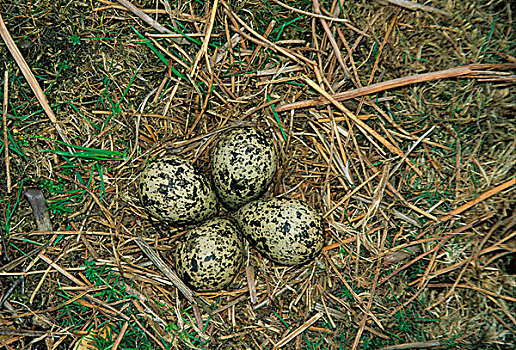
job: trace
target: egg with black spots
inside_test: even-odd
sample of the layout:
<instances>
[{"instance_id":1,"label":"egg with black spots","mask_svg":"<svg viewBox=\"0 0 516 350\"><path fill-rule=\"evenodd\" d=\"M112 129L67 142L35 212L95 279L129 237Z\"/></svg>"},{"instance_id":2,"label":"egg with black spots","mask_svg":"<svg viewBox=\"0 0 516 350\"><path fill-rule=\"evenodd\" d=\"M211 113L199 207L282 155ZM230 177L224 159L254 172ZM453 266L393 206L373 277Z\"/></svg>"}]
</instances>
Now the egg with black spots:
<instances>
[{"instance_id":1,"label":"egg with black spots","mask_svg":"<svg viewBox=\"0 0 516 350\"><path fill-rule=\"evenodd\" d=\"M278 157L274 145L269 136L254 126L244 126L232 129L220 136L211 153L210 167L213 184L219 199L227 208L234 210L262 196L272 181L277 170Z\"/></svg>"},{"instance_id":2,"label":"egg with black spots","mask_svg":"<svg viewBox=\"0 0 516 350\"><path fill-rule=\"evenodd\" d=\"M179 276L183 281L197 291L216 291L224 288L230 284L238 273L243 260L243 240L236 225L231 219L218 217L207 221L201 225L189 231L182 237L180 242L177 247L175 256L176 260L176 269Z\"/></svg>"},{"instance_id":3,"label":"egg with black spots","mask_svg":"<svg viewBox=\"0 0 516 350\"><path fill-rule=\"evenodd\" d=\"M216 215L218 204L216 195L208 178L203 174L188 160L175 156L167 156L148 163L146 167L140 175L139 188L141 201L145 209L156 219L177 225L198 223Z\"/></svg>"},{"instance_id":4,"label":"egg with black spots","mask_svg":"<svg viewBox=\"0 0 516 350\"><path fill-rule=\"evenodd\" d=\"M244 235L257 250L270 260L282 265L292 265L303 264L313 259L322 249L324 242L324 228L322 216L307 204L299 200L284 198L264 198L247 204L238 210L236 217L238 223Z\"/></svg>"}]
</instances>

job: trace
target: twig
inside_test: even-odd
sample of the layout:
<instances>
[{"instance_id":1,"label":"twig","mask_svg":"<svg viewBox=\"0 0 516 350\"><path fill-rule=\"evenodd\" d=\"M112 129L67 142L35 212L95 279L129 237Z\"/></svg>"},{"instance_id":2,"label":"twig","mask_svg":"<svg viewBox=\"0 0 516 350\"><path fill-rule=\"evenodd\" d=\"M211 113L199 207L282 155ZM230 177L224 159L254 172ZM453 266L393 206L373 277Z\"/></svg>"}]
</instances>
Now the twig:
<instances>
[{"instance_id":1,"label":"twig","mask_svg":"<svg viewBox=\"0 0 516 350\"><path fill-rule=\"evenodd\" d=\"M261 45L272 48L291 59L298 63L304 62L312 66L316 66L315 62L299 54L291 52L290 50L286 49L267 39L262 36L254 30L232 11L228 4L224 0L220 0L226 9L224 12L234 19L243 27L252 34L256 38L253 38L246 34L238 28L232 28L237 32L255 42Z\"/></svg>"},{"instance_id":2,"label":"twig","mask_svg":"<svg viewBox=\"0 0 516 350\"><path fill-rule=\"evenodd\" d=\"M319 19L334 51L334 54L341 67L346 78L349 76L348 70L347 69L342 58L341 52L335 39L330 29L328 24L325 19ZM316 14L321 14L319 0L313 0L313 4L314 10Z\"/></svg>"},{"instance_id":3,"label":"twig","mask_svg":"<svg viewBox=\"0 0 516 350\"><path fill-rule=\"evenodd\" d=\"M0 301L0 308L1 310L4 306L4 304L14 291L17 286L22 283L24 279L24 275L22 274L13 282L11 286L5 293L2 297Z\"/></svg>"},{"instance_id":4,"label":"twig","mask_svg":"<svg viewBox=\"0 0 516 350\"><path fill-rule=\"evenodd\" d=\"M486 296L487 298L494 302L511 321L513 324L514 325L516 326L516 320L515 318L510 311L508 311L506 307L497 300L491 296L487 295ZM516 299L513 298L512 302L516 301ZM507 324L506 327L510 329L510 327L507 327Z\"/></svg>"},{"instance_id":5,"label":"twig","mask_svg":"<svg viewBox=\"0 0 516 350\"><path fill-rule=\"evenodd\" d=\"M364 186L377 176L380 175L380 172L377 172L364 181L350 192L345 195L341 200L327 211L323 216L323 218L325 218L336 209L342 205L356 193Z\"/></svg>"},{"instance_id":6,"label":"twig","mask_svg":"<svg viewBox=\"0 0 516 350\"><path fill-rule=\"evenodd\" d=\"M318 282L317 286L322 296L320 300L321 300L324 312L325 312L328 319L333 329L337 328L337 327L326 304L324 294L325 290ZM320 310L321 312L323 311L321 310Z\"/></svg>"},{"instance_id":7,"label":"twig","mask_svg":"<svg viewBox=\"0 0 516 350\"><path fill-rule=\"evenodd\" d=\"M60 273L72 281L79 286L83 287L87 285L72 275L65 269L53 261L42 253L37 256L40 258ZM84 298L98 305L101 305L104 310L107 314L112 313L126 320L130 319L126 315L119 311L115 308L104 302L98 299L87 294L84 295ZM76 301L82 304L80 305L85 305L86 302L79 299ZM68 292L72 295L74 293Z\"/></svg>"},{"instance_id":8,"label":"twig","mask_svg":"<svg viewBox=\"0 0 516 350\"><path fill-rule=\"evenodd\" d=\"M210 315L214 315L221 312L226 310L236 305L242 301L248 298L248 296L244 294L232 301L222 306L221 307L210 312Z\"/></svg>"},{"instance_id":9,"label":"twig","mask_svg":"<svg viewBox=\"0 0 516 350\"><path fill-rule=\"evenodd\" d=\"M381 177L378 185L375 190L371 199L371 204L368 209L364 217L358 225L362 227L362 233L365 235L366 226L369 219L373 217L376 213L381 203L384 196L385 189L388 179L390 171L391 165L390 163L386 162L382 170L382 177ZM368 250L373 251L377 254L376 249L377 248L371 247ZM364 241L368 241L365 238Z\"/></svg>"},{"instance_id":10,"label":"twig","mask_svg":"<svg viewBox=\"0 0 516 350\"><path fill-rule=\"evenodd\" d=\"M372 94L383 91L416 83L445 79L461 77L476 78L475 74L477 74L479 69L512 69L516 68L516 63L511 63L507 64L475 64L427 73L413 75L394 79L383 82L373 84L368 86L331 95L334 99L340 102L350 99ZM327 98L320 98L316 100L309 100L301 101L276 107L275 112L282 112L294 109L304 108L316 106L322 106L331 103Z\"/></svg>"},{"instance_id":11,"label":"twig","mask_svg":"<svg viewBox=\"0 0 516 350\"><path fill-rule=\"evenodd\" d=\"M262 45L257 45L252 54L251 57L248 62L248 66L247 70L249 70L251 69L251 65L257 56L262 47ZM273 29L276 23L275 19L270 21L263 35L266 39L269 36Z\"/></svg>"},{"instance_id":12,"label":"twig","mask_svg":"<svg viewBox=\"0 0 516 350\"><path fill-rule=\"evenodd\" d=\"M135 15L141 19L153 28L161 33L166 34L176 34L176 33L166 28L146 14L140 9L132 4L132 3L126 0L118 0L116 1L125 7ZM177 38L171 38L177 42L178 42Z\"/></svg>"},{"instance_id":13,"label":"twig","mask_svg":"<svg viewBox=\"0 0 516 350\"><path fill-rule=\"evenodd\" d=\"M3 93L4 91L3 108L3 115L4 137L4 147L5 159L6 175L6 179L7 193L10 194L11 192L11 185L10 164L9 155L8 136L7 119L8 103L8 99L9 91L8 87L9 71L6 69L4 77L4 86Z\"/></svg>"},{"instance_id":14,"label":"twig","mask_svg":"<svg viewBox=\"0 0 516 350\"><path fill-rule=\"evenodd\" d=\"M348 282L342 275L337 267L328 254L327 251L323 251L322 253L331 266L338 277L343 283L345 287L349 290L354 299L359 305L360 310L364 313L368 314L378 326L383 329L382 325L376 316L370 311L366 312L366 306L361 298L354 290ZM336 299L339 300L341 299Z\"/></svg>"},{"instance_id":15,"label":"twig","mask_svg":"<svg viewBox=\"0 0 516 350\"><path fill-rule=\"evenodd\" d=\"M250 299L252 304L256 304L258 302L256 290L256 284L255 277L254 268L252 265L248 265L247 267L246 265L246 275L249 289Z\"/></svg>"},{"instance_id":16,"label":"twig","mask_svg":"<svg viewBox=\"0 0 516 350\"><path fill-rule=\"evenodd\" d=\"M45 199L41 189L35 188L29 188L24 191L24 195L27 200L31 206L36 223L38 231L52 231L52 226L48 210L48 206Z\"/></svg>"},{"instance_id":17,"label":"twig","mask_svg":"<svg viewBox=\"0 0 516 350\"><path fill-rule=\"evenodd\" d=\"M301 326L295 330L293 331L284 338L277 343L273 348L274 349L278 349L282 347L291 341L296 337L301 334L313 324L317 321L323 316L323 312L319 312L316 314L308 320Z\"/></svg>"},{"instance_id":18,"label":"twig","mask_svg":"<svg viewBox=\"0 0 516 350\"><path fill-rule=\"evenodd\" d=\"M7 247L5 243L5 239L4 230L2 226L0 226L0 231L1 245L2 255L1 253L2 258L2 262L9 262L10 260L8 254Z\"/></svg>"},{"instance_id":19,"label":"twig","mask_svg":"<svg viewBox=\"0 0 516 350\"><path fill-rule=\"evenodd\" d=\"M494 188L482 194L476 198L453 210L444 216L439 218L440 222L446 221L450 219L454 216L459 214L465 211L486 199L502 191L511 187L512 186L516 185L516 177L502 184L497 186Z\"/></svg>"},{"instance_id":20,"label":"twig","mask_svg":"<svg viewBox=\"0 0 516 350\"><path fill-rule=\"evenodd\" d=\"M234 33L225 45L220 48L212 64L214 66L216 65L225 58L226 54L234 48L240 40L241 39L239 33Z\"/></svg>"},{"instance_id":21,"label":"twig","mask_svg":"<svg viewBox=\"0 0 516 350\"><path fill-rule=\"evenodd\" d=\"M64 175L60 173L56 173L57 176L75 184L86 191L91 196L94 201L99 207L108 221L109 225L109 227L114 228L116 227L115 223L112 218L111 213L102 203L96 195L89 187L84 185L78 181L75 180L70 177Z\"/></svg>"},{"instance_id":22,"label":"twig","mask_svg":"<svg viewBox=\"0 0 516 350\"><path fill-rule=\"evenodd\" d=\"M113 350L117 350L128 328L130 322L126 321L123 326L120 332L117 337L116 341L114 343L112 348Z\"/></svg>"},{"instance_id":23,"label":"twig","mask_svg":"<svg viewBox=\"0 0 516 350\"><path fill-rule=\"evenodd\" d=\"M390 350L409 349L418 349L434 347L441 346L442 342L438 340L434 340L430 341L420 342L407 343L383 347L379 350Z\"/></svg>"},{"instance_id":24,"label":"twig","mask_svg":"<svg viewBox=\"0 0 516 350\"><path fill-rule=\"evenodd\" d=\"M421 259L426 256L433 252L437 252L450 238L467 230L477 223L491 218L494 214L490 213L474 220L471 222L465 225L455 229L449 234L435 239L435 240L440 241L435 247L423 253L394 271L380 281L379 284L382 284L401 271L405 269ZM429 230L428 229L422 232L415 238L418 239ZM428 272L424 275L427 276Z\"/></svg>"},{"instance_id":25,"label":"twig","mask_svg":"<svg viewBox=\"0 0 516 350\"><path fill-rule=\"evenodd\" d=\"M163 261L142 238L139 237L134 240L140 248L145 254L160 270L176 287L185 297L190 302L198 304L198 300L202 301L206 305L210 305L207 301L200 297L197 297L193 291L187 286L184 283L174 271L169 267Z\"/></svg>"},{"instance_id":26,"label":"twig","mask_svg":"<svg viewBox=\"0 0 516 350\"><path fill-rule=\"evenodd\" d=\"M486 295L488 295L506 300L512 302L516 302L516 298L512 296L503 295L497 292L493 292L482 288L471 285L463 284L459 284L454 287L458 288L469 289L477 291ZM451 287L455 284L451 283L436 283L432 284L428 284L427 287L430 288L442 288Z\"/></svg>"},{"instance_id":27,"label":"twig","mask_svg":"<svg viewBox=\"0 0 516 350\"><path fill-rule=\"evenodd\" d=\"M419 282L421 284L424 280L428 280L436 278L443 274L448 273L462 266L466 266L472 262L478 259L476 254L453 265L444 267L437 271L432 272L431 276L428 271L421 277L409 283L409 285L413 285ZM487 248L484 249L478 252L478 256L489 253L495 250L503 249L504 247L509 250L505 253L514 253L515 249L513 247L512 251L506 246L502 245L502 243L510 240L516 236L516 232L513 233ZM480 266L480 269L484 269L487 265L483 265L485 266ZM436 260L433 257L432 260ZM446 298L443 299L446 300Z\"/></svg>"},{"instance_id":28,"label":"twig","mask_svg":"<svg viewBox=\"0 0 516 350\"><path fill-rule=\"evenodd\" d=\"M388 28L385 36L378 49L376 56L369 79L368 84L369 85L373 82L374 76L378 67L378 65L383 53L383 51L396 24L398 18L399 10L394 13L393 18ZM361 105L362 103L364 101L361 101Z\"/></svg>"},{"instance_id":29,"label":"twig","mask_svg":"<svg viewBox=\"0 0 516 350\"><path fill-rule=\"evenodd\" d=\"M398 190L389 182L386 183L387 187L389 190L388 194L394 198L398 198L405 205L409 208L422 215L434 221L438 221L437 217L419 208L406 200ZM368 167L374 172L379 172L378 168L367 158L364 159ZM413 164L410 161L409 164Z\"/></svg>"},{"instance_id":30,"label":"twig","mask_svg":"<svg viewBox=\"0 0 516 350\"><path fill-rule=\"evenodd\" d=\"M161 349L165 350L167 349L164 345L162 341L158 340L155 335L148 331L146 327L139 321L135 314L131 314L131 317L134 322L141 328L139 329L143 329L145 333L151 337L160 347ZM150 329L151 327L154 331L155 330L154 326L152 323Z\"/></svg>"},{"instance_id":31,"label":"twig","mask_svg":"<svg viewBox=\"0 0 516 350\"><path fill-rule=\"evenodd\" d=\"M115 315L121 318L126 321L130 319L130 318L116 308L105 302L87 294L83 294L83 297L87 300L83 300L78 298L75 302L81 305L101 312L105 315L112 318L114 314ZM76 296L72 291L66 291L72 297Z\"/></svg>"},{"instance_id":32,"label":"twig","mask_svg":"<svg viewBox=\"0 0 516 350\"><path fill-rule=\"evenodd\" d=\"M211 36L212 32L219 1L215 0L213 4L209 22L206 31L203 43L200 50L198 52L189 73L190 77L194 74L196 70L200 60L203 55L206 57L207 67L211 73L211 67L207 53L207 49Z\"/></svg>"},{"instance_id":33,"label":"twig","mask_svg":"<svg viewBox=\"0 0 516 350\"><path fill-rule=\"evenodd\" d=\"M29 252L19 256L19 257L4 265L0 267L0 271L3 272L8 272L10 271L23 262L28 259L29 259L38 254L48 246L54 242L54 239L50 239L48 242L41 246L39 246L33 249Z\"/></svg>"},{"instance_id":34,"label":"twig","mask_svg":"<svg viewBox=\"0 0 516 350\"><path fill-rule=\"evenodd\" d=\"M362 315L362 319L360 323L360 327L356 334L352 349L353 350L357 349L360 341L361 336L365 328L368 317L373 301L376 289L378 285L378 280L380 273L381 266L381 262L377 260L376 272L375 272L371 290L368 303L366 307L366 314ZM387 229L384 229L384 233L382 237L379 249L380 251L384 249L384 246L387 235ZM386 177L390 168L388 165L385 171Z\"/></svg>"},{"instance_id":35,"label":"twig","mask_svg":"<svg viewBox=\"0 0 516 350\"><path fill-rule=\"evenodd\" d=\"M433 248L421 254L409 262L403 265L382 279L379 283L379 286L387 281L392 277L423 258L428 255L437 250L447 242L450 238L454 236L453 234L450 234L440 238L440 242Z\"/></svg>"},{"instance_id":36,"label":"twig","mask_svg":"<svg viewBox=\"0 0 516 350\"><path fill-rule=\"evenodd\" d=\"M20 336L39 337L50 337L59 338L65 335L70 335L70 333L68 332L63 332L39 331L20 329L14 329L0 328L0 335L7 335L14 336L18 335Z\"/></svg>"},{"instance_id":37,"label":"twig","mask_svg":"<svg viewBox=\"0 0 516 350\"><path fill-rule=\"evenodd\" d=\"M283 7L291 11L295 12L312 17L325 20L336 22L341 22L345 23L350 22L348 21L350 20L341 18L322 15L321 13L313 13L306 11L301 10L290 6L284 3L277 0L272 0L276 3L282 7Z\"/></svg>"},{"instance_id":38,"label":"twig","mask_svg":"<svg viewBox=\"0 0 516 350\"><path fill-rule=\"evenodd\" d=\"M188 69L191 67L183 61L182 60L171 53L162 45L155 39L151 36L148 34L146 34L145 37L149 38L156 47L157 47L164 53L178 64L182 66L183 68ZM138 71L141 66L141 64L138 68ZM156 94L157 97L160 94ZM157 103L154 100L153 103Z\"/></svg>"},{"instance_id":39,"label":"twig","mask_svg":"<svg viewBox=\"0 0 516 350\"><path fill-rule=\"evenodd\" d=\"M18 48L10 35L2 17L0 13L0 35L4 41L9 51L10 51L31 88L51 122L63 141L67 144L68 151L72 154L74 153L70 146L68 146L70 143L65 132L58 123L55 115L48 102L47 98Z\"/></svg>"},{"instance_id":40,"label":"twig","mask_svg":"<svg viewBox=\"0 0 516 350\"><path fill-rule=\"evenodd\" d=\"M305 77L305 82L317 91L332 103L359 126L369 133L393 153L403 157L402 151L390 143L390 142L380 135L368 125L362 121L352 113L348 109L329 94L313 81Z\"/></svg>"},{"instance_id":41,"label":"twig","mask_svg":"<svg viewBox=\"0 0 516 350\"><path fill-rule=\"evenodd\" d=\"M380 0L376 2L382 3L380 2L385 2L405 8L411 10L415 11L416 10L420 10L432 13L434 13L446 16L452 16L450 15L452 14L447 11L443 10L430 6L420 4L412 1L406 0Z\"/></svg>"},{"instance_id":42,"label":"twig","mask_svg":"<svg viewBox=\"0 0 516 350\"><path fill-rule=\"evenodd\" d=\"M409 149L398 163L391 172L388 177L392 177L395 172L399 169L405 160L409 155L422 141L424 139L434 130L435 126L436 125L434 125L419 138L415 141Z\"/></svg>"},{"instance_id":43,"label":"twig","mask_svg":"<svg viewBox=\"0 0 516 350\"><path fill-rule=\"evenodd\" d=\"M85 284L81 281L72 275L67 271L42 253L37 256L40 258L60 273L72 281L79 286L84 286Z\"/></svg>"}]
</instances>

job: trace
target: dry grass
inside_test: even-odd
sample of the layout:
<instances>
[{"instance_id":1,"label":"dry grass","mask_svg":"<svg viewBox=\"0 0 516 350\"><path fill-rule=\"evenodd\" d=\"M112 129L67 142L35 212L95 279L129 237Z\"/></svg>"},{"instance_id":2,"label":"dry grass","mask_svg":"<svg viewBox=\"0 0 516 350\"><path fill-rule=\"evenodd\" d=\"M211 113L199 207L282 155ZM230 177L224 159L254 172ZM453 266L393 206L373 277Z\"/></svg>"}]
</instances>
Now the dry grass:
<instances>
[{"instance_id":1,"label":"dry grass","mask_svg":"<svg viewBox=\"0 0 516 350\"><path fill-rule=\"evenodd\" d=\"M31 1L6 0L0 3L0 14L40 85L70 143L64 144L5 45L0 45L1 69L9 75L3 91L8 150L3 140L0 174L2 240L0 346L9 349L69 349L92 330L98 330L98 349L274 349L405 349L409 348L508 349L515 345L515 149L514 26L508 1L428 1L430 7L414 11L382 1L288 1L291 10L275 0L238 1ZM139 169L148 159L167 153L181 154L207 173L209 150L218 133L235 124L256 123L274 140L281 157L277 178L267 195L285 195L306 200L326 217L326 246L314 262L298 267L275 266L249 247L247 263L228 290L200 295L210 304L207 308L183 297L159 268L152 264L135 240L140 237L172 267L172 248L186 228L172 228L150 219L138 201L137 185ZM23 192L30 187L41 187L49 205L54 232L38 232ZM134 4L170 32L187 36L167 37L119 4ZM407 85L410 76L466 66L464 74L437 73ZM321 97L361 88L361 94L328 102ZM314 106L292 110L288 105L305 100L319 101ZM334 15L347 21L328 21Z\"/></svg>"}]
</instances>

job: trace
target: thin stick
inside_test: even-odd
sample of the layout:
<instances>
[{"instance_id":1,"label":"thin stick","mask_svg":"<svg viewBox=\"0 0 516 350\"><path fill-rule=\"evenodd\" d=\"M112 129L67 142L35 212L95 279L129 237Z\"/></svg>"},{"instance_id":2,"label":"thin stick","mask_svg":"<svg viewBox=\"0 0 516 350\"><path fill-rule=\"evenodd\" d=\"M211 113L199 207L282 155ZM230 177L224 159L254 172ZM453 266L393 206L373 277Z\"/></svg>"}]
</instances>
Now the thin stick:
<instances>
[{"instance_id":1,"label":"thin stick","mask_svg":"<svg viewBox=\"0 0 516 350\"><path fill-rule=\"evenodd\" d=\"M489 295L506 300L512 302L516 302L516 298L512 296L508 295L504 295L485 289L469 284L459 284L454 287L459 288L469 289L477 291L486 295ZM444 288L451 287L455 284L449 283L436 283L432 284L428 284L427 287L430 288Z\"/></svg>"},{"instance_id":2,"label":"thin stick","mask_svg":"<svg viewBox=\"0 0 516 350\"><path fill-rule=\"evenodd\" d=\"M394 173L398 170L409 155L421 142L421 141L433 131L435 127L435 125L434 125L417 140L413 143L413 144L398 163L389 175L389 178L393 176ZM419 175L422 176L422 174Z\"/></svg>"},{"instance_id":3,"label":"thin stick","mask_svg":"<svg viewBox=\"0 0 516 350\"><path fill-rule=\"evenodd\" d=\"M199 300L206 304L204 305L209 305L209 303L202 298L196 296L194 292L188 288L175 272L166 265L163 261L142 238L136 238L135 241L140 248L145 254L161 271L176 287L185 297L189 301L197 304Z\"/></svg>"},{"instance_id":4,"label":"thin stick","mask_svg":"<svg viewBox=\"0 0 516 350\"><path fill-rule=\"evenodd\" d=\"M0 335L16 336L16 335L32 337L50 337L57 338L65 335L69 335L71 333L67 332L57 332L43 331L39 331L20 329L7 329L1 328L0 331Z\"/></svg>"},{"instance_id":5,"label":"thin stick","mask_svg":"<svg viewBox=\"0 0 516 350\"><path fill-rule=\"evenodd\" d=\"M332 95L334 99L340 102L351 99L395 88L417 83L443 79L455 78L463 76L467 76L471 75L471 78L475 78L475 74L479 73L477 69L512 69L516 68L516 63L508 64L475 64L427 73L413 75L394 79L382 82ZM301 101L276 107L274 111L279 112L295 109L324 105L331 103L328 99L322 98L315 100L309 100ZM493 72L493 76L497 76L497 72Z\"/></svg>"},{"instance_id":6,"label":"thin stick","mask_svg":"<svg viewBox=\"0 0 516 350\"><path fill-rule=\"evenodd\" d=\"M147 34L145 36L149 38L153 43L156 47L157 47L164 53L178 64L182 66L183 68L187 69L191 68L186 63L171 53L156 40L151 36ZM157 102L152 102L155 103Z\"/></svg>"},{"instance_id":7,"label":"thin stick","mask_svg":"<svg viewBox=\"0 0 516 350\"><path fill-rule=\"evenodd\" d=\"M327 251L323 251L322 254L330 264L338 278L343 282L344 286L348 289L355 300L359 305L359 309L363 312L368 314L375 323L382 329L384 328L378 319L371 311L367 312L364 304L361 298L353 289L349 284L347 280L344 278L335 264L328 254ZM341 299L336 299L339 300Z\"/></svg>"},{"instance_id":8,"label":"thin stick","mask_svg":"<svg viewBox=\"0 0 516 350\"><path fill-rule=\"evenodd\" d=\"M431 341L407 343L389 346L383 347L379 349L381 350L390 350L411 349L420 349L441 346L442 342L438 340L431 340Z\"/></svg>"},{"instance_id":9,"label":"thin stick","mask_svg":"<svg viewBox=\"0 0 516 350\"><path fill-rule=\"evenodd\" d=\"M316 66L315 62L299 54L291 52L290 50L286 49L267 39L254 30L231 10L230 6L223 0L221 0L225 8L225 12L232 18L234 19L243 27L262 42L258 44L268 47L272 48L284 55L297 62L300 63L303 61L311 66ZM244 34L240 29L235 27L234 29L241 34Z\"/></svg>"},{"instance_id":10,"label":"thin stick","mask_svg":"<svg viewBox=\"0 0 516 350\"><path fill-rule=\"evenodd\" d=\"M211 66L209 62L209 59L207 55L207 49L210 39L213 28L219 1L215 0L213 6L211 13L210 18L203 43L200 50L198 52L193 65L192 66L189 73L192 77L196 70L200 60L203 55L206 57L207 66L211 74Z\"/></svg>"},{"instance_id":11,"label":"thin stick","mask_svg":"<svg viewBox=\"0 0 516 350\"><path fill-rule=\"evenodd\" d=\"M373 64L373 66L368 83L369 86L372 82L378 66L378 64L382 56L383 50L387 44L388 40L397 21L397 17L399 13L399 9L398 11L396 11L390 24L387 30L387 32L383 40L378 49L375 60Z\"/></svg>"},{"instance_id":12,"label":"thin stick","mask_svg":"<svg viewBox=\"0 0 516 350\"><path fill-rule=\"evenodd\" d=\"M257 45L252 54L248 64L248 71L251 67L251 65L257 56L260 49L261 51L262 45ZM265 31L263 36L266 38L267 38L273 29L276 23L276 21L272 19Z\"/></svg>"},{"instance_id":13,"label":"thin stick","mask_svg":"<svg viewBox=\"0 0 516 350\"><path fill-rule=\"evenodd\" d=\"M145 22L153 28L161 33L166 34L177 34L163 26L159 23L146 14L140 9L135 6L130 2L126 0L117 0L118 4L119 3Z\"/></svg>"},{"instance_id":14,"label":"thin stick","mask_svg":"<svg viewBox=\"0 0 516 350\"><path fill-rule=\"evenodd\" d=\"M308 78L303 79L313 88L317 91L332 103L359 126L369 133L393 153L403 157L403 152L399 149L390 143L390 142L380 135L368 125L362 121L345 107L345 106L332 97L330 94L325 91L317 84L313 81Z\"/></svg>"},{"instance_id":15,"label":"thin stick","mask_svg":"<svg viewBox=\"0 0 516 350\"><path fill-rule=\"evenodd\" d=\"M400 199L404 205L418 213L432 220L437 222L438 221L437 217L433 216L432 214L428 213L407 201L397 189L389 182L387 182L387 188L392 192L388 192L388 193L391 197ZM371 163L371 161L366 158L365 159L366 163L369 168L374 172L379 172L378 168ZM413 164L411 163L409 162L409 164Z\"/></svg>"},{"instance_id":16,"label":"thin stick","mask_svg":"<svg viewBox=\"0 0 516 350\"><path fill-rule=\"evenodd\" d=\"M293 331L275 345L273 349L278 349L282 347L291 341L297 336L301 334L313 324L317 321L323 316L323 312L319 312L316 314L308 320L301 326L295 330Z\"/></svg>"},{"instance_id":17,"label":"thin stick","mask_svg":"<svg viewBox=\"0 0 516 350\"><path fill-rule=\"evenodd\" d=\"M329 40L334 52L334 54L346 77L350 76L346 67L342 58L341 52L335 39L330 29L328 24L325 19L320 19L321 24ZM316 14L321 14L319 0L313 0L313 7Z\"/></svg>"},{"instance_id":18,"label":"thin stick","mask_svg":"<svg viewBox=\"0 0 516 350\"><path fill-rule=\"evenodd\" d=\"M321 13L314 13L306 11L301 10L290 6L284 3L277 0L272 0L276 3L282 7L283 7L291 11L295 12L312 17L325 20L336 22L339 22L346 23L350 21L347 19L322 15Z\"/></svg>"},{"instance_id":19,"label":"thin stick","mask_svg":"<svg viewBox=\"0 0 516 350\"><path fill-rule=\"evenodd\" d=\"M56 117L49 104L47 98L18 48L12 38L0 13L0 34L8 49L10 51L31 88L45 112L57 131L61 138L66 144L70 144L70 143L65 132L58 123ZM72 154L75 152L68 146L68 151Z\"/></svg>"},{"instance_id":20,"label":"thin stick","mask_svg":"<svg viewBox=\"0 0 516 350\"><path fill-rule=\"evenodd\" d=\"M130 322L126 321L123 326L119 334L118 335L116 340L112 348L113 350L117 350L128 328Z\"/></svg>"},{"instance_id":21,"label":"thin stick","mask_svg":"<svg viewBox=\"0 0 516 350\"><path fill-rule=\"evenodd\" d=\"M83 282L72 275L65 269L60 266L53 261L42 253L37 256L40 258L60 273L72 281L79 286L83 286L85 285Z\"/></svg>"},{"instance_id":22,"label":"thin stick","mask_svg":"<svg viewBox=\"0 0 516 350\"><path fill-rule=\"evenodd\" d=\"M459 214L467 210L475 205L492 196L502 191L511 187L512 186L516 185L516 177L502 184L497 186L494 188L482 194L476 198L453 210L444 216L439 218L440 222L446 221L450 219L454 216Z\"/></svg>"},{"instance_id":23,"label":"thin stick","mask_svg":"<svg viewBox=\"0 0 516 350\"><path fill-rule=\"evenodd\" d=\"M9 92L8 85L9 73L7 69L6 69L4 77L4 84L3 115L4 137L4 146L5 160L7 187L7 193L10 194L11 192L11 185L10 166L8 136L7 120L8 102L8 96Z\"/></svg>"},{"instance_id":24,"label":"thin stick","mask_svg":"<svg viewBox=\"0 0 516 350\"><path fill-rule=\"evenodd\" d=\"M488 295L486 295L487 298L494 302L511 321L516 327L516 320L512 314L512 313L508 311L506 307L498 301L492 297ZM510 328L506 326L506 327L510 329Z\"/></svg>"},{"instance_id":25,"label":"thin stick","mask_svg":"<svg viewBox=\"0 0 516 350\"><path fill-rule=\"evenodd\" d=\"M258 301L256 290L256 282L255 278L254 269L252 265L248 265L247 267L246 265L246 274L248 286L249 288L250 300L252 304L256 304Z\"/></svg>"},{"instance_id":26,"label":"thin stick","mask_svg":"<svg viewBox=\"0 0 516 350\"><path fill-rule=\"evenodd\" d=\"M47 232L52 230L52 226L49 213L48 206L46 202L45 198L41 189L40 188L27 188L24 192L25 197L31 206L38 230L39 231L47 231Z\"/></svg>"},{"instance_id":27,"label":"thin stick","mask_svg":"<svg viewBox=\"0 0 516 350\"><path fill-rule=\"evenodd\" d=\"M116 227L115 223L112 218L111 213L102 203L92 190L87 186L84 185L78 181L75 180L70 177L57 173L57 176L67 180L74 183L78 186L85 190L91 196L94 201L99 207L108 221L109 225L109 227L114 228Z\"/></svg>"},{"instance_id":28,"label":"thin stick","mask_svg":"<svg viewBox=\"0 0 516 350\"><path fill-rule=\"evenodd\" d=\"M377 262L376 271L374 275L374 278L367 306L366 307L366 314L362 315L362 319L360 323L360 328L356 334L354 342L351 350L356 350L358 346L363 332L365 328L369 313L373 302L373 298L378 284L378 279L380 274L381 262L378 260ZM381 241L379 249L381 252L384 248L384 244L386 239L387 233L387 229L385 229ZM389 170L390 169L386 169L384 174L388 174Z\"/></svg>"},{"instance_id":29,"label":"thin stick","mask_svg":"<svg viewBox=\"0 0 516 350\"><path fill-rule=\"evenodd\" d=\"M405 0L382 0L388 3L402 7L411 10L415 11L416 10L420 10L428 12L442 15L447 16L451 16L451 13L447 11L436 8L431 6L423 5L413 1Z\"/></svg>"}]
</instances>

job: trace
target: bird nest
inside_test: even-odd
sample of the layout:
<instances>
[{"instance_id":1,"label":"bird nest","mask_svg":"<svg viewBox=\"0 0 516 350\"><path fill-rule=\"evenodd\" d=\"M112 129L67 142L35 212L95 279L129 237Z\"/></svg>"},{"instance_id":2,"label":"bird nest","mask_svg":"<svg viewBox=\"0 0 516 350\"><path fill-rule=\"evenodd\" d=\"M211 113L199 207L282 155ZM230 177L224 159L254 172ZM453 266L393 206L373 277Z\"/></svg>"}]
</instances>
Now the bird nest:
<instances>
[{"instance_id":1,"label":"bird nest","mask_svg":"<svg viewBox=\"0 0 516 350\"><path fill-rule=\"evenodd\" d=\"M424 4L403 0L361 1L176 1L161 0L23 1L8 0L0 2L3 111L0 174L2 249L0 271L0 346L9 349L400 349L410 348L509 349L516 343L514 212L515 168L514 37L511 6L507 1L428 1ZM247 244L244 264L234 281L222 292L194 293L175 277L173 249L189 227L173 227L149 217L138 197L138 176L145 162L169 152L188 159L209 176L209 153L218 135L234 125L255 124L274 140L279 156L279 170L266 195L301 199L319 211L325 220L325 246L313 261L297 267L275 265Z\"/></svg>"}]
</instances>

